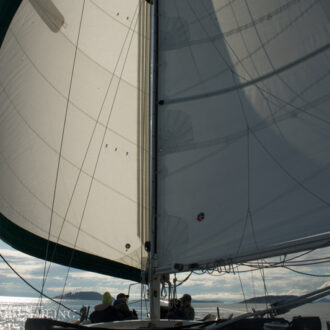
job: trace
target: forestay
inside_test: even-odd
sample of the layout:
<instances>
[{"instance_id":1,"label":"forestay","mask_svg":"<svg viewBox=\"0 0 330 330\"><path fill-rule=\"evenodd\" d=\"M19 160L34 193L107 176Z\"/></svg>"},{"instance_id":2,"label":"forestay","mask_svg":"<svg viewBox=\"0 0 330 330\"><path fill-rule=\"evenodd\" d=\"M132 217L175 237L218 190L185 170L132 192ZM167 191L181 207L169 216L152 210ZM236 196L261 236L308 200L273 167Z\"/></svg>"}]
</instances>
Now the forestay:
<instances>
[{"instance_id":1,"label":"forestay","mask_svg":"<svg viewBox=\"0 0 330 330\"><path fill-rule=\"evenodd\" d=\"M1 232L2 238L15 247L33 255L76 267L140 281L140 269L145 267L145 254L141 246L147 239L146 213L148 196L146 175L148 147L147 111L148 87L145 78L147 50L147 7L144 1L134 0L73 0L27 0L22 2L8 30L0 51L0 135L0 192Z\"/></svg>"},{"instance_id":2,"label":"forestay","mask_svg":"<svg viewBox=\"0 0 330 330\"><path fill-rule=\"evenodd\" d=\"M329 245L330 239L330 108L329 95L330 77L329 73L330 47L330 5L329 1L293 0L246 1L194 0L187 1L159 0L159 84L158 207L158 271L163 272L208 267L250 260Z\"/></svg>"}]
</instances>

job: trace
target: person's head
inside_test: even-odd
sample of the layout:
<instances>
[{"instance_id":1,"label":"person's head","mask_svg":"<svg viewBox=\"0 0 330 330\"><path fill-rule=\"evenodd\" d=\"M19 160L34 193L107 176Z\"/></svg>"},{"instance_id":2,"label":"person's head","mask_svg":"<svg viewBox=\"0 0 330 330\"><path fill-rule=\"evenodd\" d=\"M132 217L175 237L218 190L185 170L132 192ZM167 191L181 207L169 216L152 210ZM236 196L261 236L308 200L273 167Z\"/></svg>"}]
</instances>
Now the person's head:
<instances>
[{"instance_id":1,"label":"person's head","mask_svg":"<svg viewBox=\"0 0 330 330\"><path fill-rule=\"evenodd\" d=\"M188 294L184 294L180 299L181 302L183 306L189 306L191 304L191 300L192 300L190 295Z\"/></svg>"},{"instance_id":2,"label":"person's head","mask_svg":"<svg viewBox=\"0 0 330 330\"><path fill-rule=\"evenodd\" d=\"M124 293L119 293L117 296L117 300L121 300L126 302L129 297L129 295L125 295Z\"/></svg>"},{"instance_id":3,"label":"person's head","mask_svg":"<svg viewBox=\"0 0 330 330\"><path fill-rule=\"evenodd\" d=\"M103 294L102 299L102 303L105 304L112 304L112 298L111 294L107 291Z\"/></svg>"}]
</instances>

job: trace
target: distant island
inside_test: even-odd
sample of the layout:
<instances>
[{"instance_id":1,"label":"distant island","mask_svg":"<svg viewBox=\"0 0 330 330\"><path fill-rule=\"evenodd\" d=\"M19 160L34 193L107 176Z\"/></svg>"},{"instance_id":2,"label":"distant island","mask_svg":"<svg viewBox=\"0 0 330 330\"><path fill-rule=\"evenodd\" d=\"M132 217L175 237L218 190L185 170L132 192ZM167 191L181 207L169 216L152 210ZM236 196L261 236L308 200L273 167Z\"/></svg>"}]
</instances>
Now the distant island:
<instances>
[{"instance_id":1,"label":"distant island","mask_svg":"<svg viewBox=\"0 0 330 330\"><path fill-rule=\"evenodd\" d=\"M219 300L211 300L213 299L209 300L204 300L196 299L192 299L194 304L194 302L197 303L223 303L223 301Z\"/></svg>"},{"instance_id":2,"label":"distant island","mask_svg":"<svg viewBox=\"0 0 330 330\"><path fill-rule=\"evenodd\" d=\"M264 296L256 297L245 300L239 303L271 303L271 304L276 302L281 301L293 299L298 297L299 296L291 295L271 295L267 296Z\"/></svg>"},{"instance_id":3,"label":"distant island","mask_svg":"<svg viewBox=\"0 0 330 330\"><path fill-rule=\"evenodd\" d=\"M63 299L82 300L97 300L101 301L102 299L102 295L99 293L91 291L82 291L80 292L76 292L74 293L70 292L63 295L64 296L60 295L53 298L55 299Z\"/></svg>"}]
</instances>

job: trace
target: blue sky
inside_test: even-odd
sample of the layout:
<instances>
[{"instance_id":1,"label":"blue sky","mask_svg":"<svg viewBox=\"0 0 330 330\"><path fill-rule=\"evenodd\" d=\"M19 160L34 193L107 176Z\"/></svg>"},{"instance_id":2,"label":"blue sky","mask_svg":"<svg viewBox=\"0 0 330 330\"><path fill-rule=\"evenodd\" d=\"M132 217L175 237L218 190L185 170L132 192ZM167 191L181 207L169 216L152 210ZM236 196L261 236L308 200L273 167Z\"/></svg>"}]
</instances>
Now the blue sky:
<instances>
[{"instance_id":1,"label":"blue sky","mask_svg":"<svg viewBox=\"0 0 330 330\"><path fill-rule=\"evenodd\" d=\"M237 274L205 274L201 275L193 274L178 290L179 295L186 292L191 294L194 299L215 299L227 302L236 302L250 297L264 295L264 283L260 271ZM330 277L314 277L298 274L282 268L265 270L264 277L268 294L302 294L330 284ZM109 290L114 296L120 292L128 292L129 285L134 283L129 281L75 269L71 268L65 288L65 292L88 291L96 291L102 293ZM0 252L19 274L40 290L43 277L44 261L29 256L13 249L0 240ZM16 296L33 297L38 295L30 287L17 277L1 259L0 264L0 296ZM45 293L52 297L62 292L68 268L52 263L45 287ZM330 267L328 262L320 265L294 268L301 272L311 273L315 275L322 274L330 274ZM305 259L325 257L329 256L330 248L325 248L304 256ZM139 284L131 287L130 295L132 299L139 299L141 289ZM178 280L184 279L188 274L179 274Z\"/></svg>"}]
</instances>

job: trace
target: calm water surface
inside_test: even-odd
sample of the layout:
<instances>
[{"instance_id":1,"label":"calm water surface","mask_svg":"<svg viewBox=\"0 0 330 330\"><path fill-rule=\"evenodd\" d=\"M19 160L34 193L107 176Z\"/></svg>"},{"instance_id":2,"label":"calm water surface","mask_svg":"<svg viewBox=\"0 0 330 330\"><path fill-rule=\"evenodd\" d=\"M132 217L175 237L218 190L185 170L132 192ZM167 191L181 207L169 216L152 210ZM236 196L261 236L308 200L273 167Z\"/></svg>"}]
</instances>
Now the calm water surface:
<instances>
[{"instance_id":1,"label":"calm water surface","mask_svg":"<svg viewBox=\"0 0 330 330\"><path fill-rule=\"evenodd\" d=\"M39 298L9 297L0 296L0 329L24 329L24 324L27 318L34 317L38 317L38 312L40 317L46 317L55 318L66 321L71 321L80 318L74 312L62 308L58 309L58 305L47 300L43 300L42 307L40 310ZM246 306L242 304L203 303L193 303L195 310L197 319L202 318L209 313L217 314L217 306L220 310L220 316L225 318L232 314L235 316L246 312ZM289 321L294 316L320 316L322 321L322 329L326 330L326 321L330 319L330 303L317 303L310 304L294 309L290 312L284 315ZM66 300L62 303L78 313L82 305L90 306L93 311L93 306L99 303L99 301L87 300L89 301L79 300ZM139 303L130 304L130 308L135 308L140 318L146 318L146 305ZM261 304L249 304L247 307L249 312L254 307L257 311L266 307Z\"/></svg>"}]
</instances>

